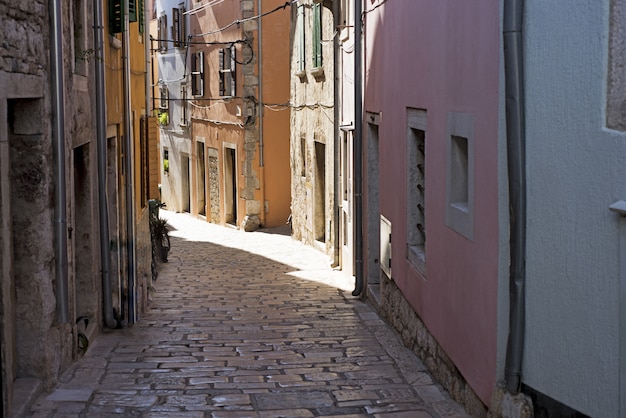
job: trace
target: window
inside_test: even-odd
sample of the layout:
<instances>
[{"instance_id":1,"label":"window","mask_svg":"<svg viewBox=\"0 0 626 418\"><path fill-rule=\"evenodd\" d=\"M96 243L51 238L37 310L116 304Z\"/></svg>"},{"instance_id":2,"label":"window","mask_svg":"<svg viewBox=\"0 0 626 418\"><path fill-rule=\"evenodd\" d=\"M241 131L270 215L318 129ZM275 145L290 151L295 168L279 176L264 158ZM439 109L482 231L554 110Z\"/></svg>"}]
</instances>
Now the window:
<instances>
[{"instance_id":1,"label":"window","mask_svg":"<svg viewBox=\"0 0 626 418\"><path fill-rule=\"evenodd\" d=\"M158 117L158 123L163 126L169 124L169 114L168 110L169 106L169 92L166 84L160 87L160 103Z\"/></svg>"},{"instance_id":2,"label":"window","mask_svg":"<svg viewBox=\"0 0 626 418\"><path fill-rule=\"evenodd\" d=\"M137 0L128 0L129 21L132 22L137 22Z\"/></svg>"},{"instance_id":3,"label":"window","mask_svg":"<svg viewBox=\"0 0 626 418\"><path fill-rule=\"evenodd\" d=\"M425 275L427 218L426 217L426 135L427 119L425 110L415 109L409 109L407 113L407 191L407 258L419 272Z\"/></svg>"},{"instance_id":4,"label":"window","mask_svg":"<svg viewBox=\"0 0 626 418\"><path fill-rule=\"evenodd\" d=\"M321 12L322 8L321 3L313 3L313 27L312 42L313 64L313 68L318 68L322 67L322 25Z\"/></svg>"},{"instance_id":5,"label":"window","mask_svg":"<svg viewBox=\"0 0 626 418\"><path fill-rule=\"evenodd\" d=\"M167 42L167 15L162 15L158 20L158 45L159 51L164 52L162 51L167 51L168 47Z\"/></svg>"},{"instance_id":6,"label":"window","mask_svg":"<svg viewBox=\"0 0 626 418\"><path fill-rule=\"evenodd\" d=\"M180 126L184 127L188 126L187 104L187 96L188 94L186 85L182 85L181 88L181 117Z\"/></svg>"},{"instance_id":7,"label":"window","mask_svg":"<svg viewBox=\"0 0 626 418\"><path fill-rule=\"evenodd\" d=\"M184 7L182 4L177 8L173 8L172 11L173 20L172 27L172 38L174 47L184 47L186 42L185 41Z\"/></svg>"},{"instance_id":8,"label":"window","mask_svg":"<svg viewBox=\"0 0 626 418\"><path fill-rule=\"evenodd\" d=\"M297 69L298 75L303 75L306 67L305 62L305 36L304 13L304 4L297 5L296 28L298 35L298 48L297 63L296 67Z\"/></svg>"},{"instance_id":9,"label":"window","mask_svg":"<svg viewBox=\"0 0 626 418\"><path fill-rule=\"evenodd\" d=\"M129 22L139 22L139 33L144 33L144 0L129 0L128 6L129 10Z\"/></svg>"},{"instance_id":10,"label":"window","mask_svg":"<svg viewBox=\"0 0 626 418\"><path fill-rule=\"evenodd\" d=\"M108 4L109 24L109 34L121 33L123 30L123 6L122 0L110 0Z\"/></svg>"},{"instance_id":11,"label":"window","mask_svg":"<svg viewBox=\"0 0 626 418\"><path fill-rule=\"evenodd\" d=\"M235 70L235 46L233 45L228 48L219 49L219 74L220 78L219 83L219 91L220 96L233 97L236 95Z\"/></svg>"},{"instance_id":12,"label":"window","mask_svg":"<svg viewBox=\"0 0 626 418\"><path fill-rule=\"evenodd\" d=\"M169 173L169 153L168 149L164 148L163 151L163 170L165 174Z\"/></svg>"},{"instance_id":13,"label":"window","mask_svg":"<svg viewBox=\"0 0 626 418\"><path fill-rule=\"evenodd\" d=\"M464 113L456 113L450 112L447 118L447 149L446 168L447 172L446 185L446 211L445 215L446 225L465 237L471 240L473 239L474 219L474 121L473 115Z\"/></svg>"},{"instance_id":14,"label":"window","mask_svg":"<svg viewBox=\"0 0 626 418\"><path fill-rule=\"evenodd\" d=\"M142 34L144 33L145 25L145 11L144 7L145 3L145 0L137 0L138 2L138 13L139 33Z\"/></svg>"},{"instance_id":15,"label":"window","mask_svg":"<svg viewBox=\"0 0 626 418\"><path fill-rule=\"evenodd\" d=\"M160 108L165 110L169 108L169 94L168 89L166 85L162 85L160 88Z\"/></svg>"},{"instance_id":16,"label":"window","mask_svg":"<svg viewBox=\"0 0 626 418\"><path fill-rule=\"evenodd\" d=\"M191 55L191 92L192 96L197 97L204 97L204 52L200 51Z\"/></svg>"}]
</instances>

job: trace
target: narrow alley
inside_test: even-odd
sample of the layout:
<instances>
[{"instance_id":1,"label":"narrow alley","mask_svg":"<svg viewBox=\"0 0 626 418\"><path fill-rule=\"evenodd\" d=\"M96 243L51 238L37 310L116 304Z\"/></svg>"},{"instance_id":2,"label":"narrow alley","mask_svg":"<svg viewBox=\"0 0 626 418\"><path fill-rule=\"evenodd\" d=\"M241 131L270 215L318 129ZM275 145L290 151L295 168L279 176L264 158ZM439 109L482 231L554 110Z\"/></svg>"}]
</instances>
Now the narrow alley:
<instances>
[{"instance_id":1,"label":"narrow alley","mask_svg":"<svg viewBox=\"0 0 626 418\"><path fill-rule=\"evenodd\" d=\"M129 329L105 331L60 379L59 386L35 400L29 417L91 417L114 416L175 417L432 417L462 417L466 414L431 378L422 362L402 346L395 332L380 319L370 306L351 295L353 282L330 268L327 257L277 230L248 233L203 222L188 215L164 211L163 215L172 227L170 261L161 265L150 311Z\"/></svg>"}]
</instances>

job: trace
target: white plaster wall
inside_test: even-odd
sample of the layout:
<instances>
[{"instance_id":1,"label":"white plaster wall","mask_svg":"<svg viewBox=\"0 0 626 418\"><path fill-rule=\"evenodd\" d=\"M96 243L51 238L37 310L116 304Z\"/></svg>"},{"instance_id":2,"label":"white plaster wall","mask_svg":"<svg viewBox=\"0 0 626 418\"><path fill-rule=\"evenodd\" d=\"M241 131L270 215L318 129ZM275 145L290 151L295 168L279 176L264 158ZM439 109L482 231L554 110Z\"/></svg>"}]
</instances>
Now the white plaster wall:
<instances>
[{"instance_id":1,"label":"white plaster wall","mask_svg":"<svg viewBox=\"0 0 626 418\"><path fill-rule=\"evenodd\" d=\"M605 117L609 0L526 0L525 39L528 208L526 337L524 359L524 383L583 413L596 417L618 416L619 268L618 218L607 209L613 202L626 198L626 134L605 129Z\"/></svg>"},{"instance_id":2,"label":"white plaster wall","mask_svg":"<svg viewBox=\"0 0 626 418\"><path fill-rule=\"evenodd\" d=\"M161 200L166 203L168 210L179 212L183 210L183 185L181 167L182 159L181 152L191 157L192 153L190 127L181 126L183 111L182 106L187 106L187 120L190 121L190 110L185 102L178 100L182 98L181 87L186 82L188 89L187 98L191 97L188 81L185 72L185 59L187 55L184 48L175 48L172 42L167 42L168 49L162 53L157 53L158 65L158 83L167 85L169 93L169 124L160 127L160 144ZM180 0L157 0L157 17L167 14L167 39L172 39L171 29L173 20L172 8L179 8ZM166 176L163 172L163 148L168 149L169 157L169 172ZM185 16L187 31L190 27L188 17ZM157 103L160 95L156 89ZM190 5L185 1L187 11Z\"/></svg>"}]
</instances>

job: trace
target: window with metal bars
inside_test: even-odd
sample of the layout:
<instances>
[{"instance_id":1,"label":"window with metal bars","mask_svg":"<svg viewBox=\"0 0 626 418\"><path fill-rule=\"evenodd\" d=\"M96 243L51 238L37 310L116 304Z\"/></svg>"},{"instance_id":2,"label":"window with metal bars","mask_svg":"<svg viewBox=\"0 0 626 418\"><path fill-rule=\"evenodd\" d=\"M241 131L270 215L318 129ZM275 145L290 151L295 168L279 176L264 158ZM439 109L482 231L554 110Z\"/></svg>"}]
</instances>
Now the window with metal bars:
<instances>
[{"instance_id":1,"label":"window with metal bars","mask_svg":"<svg viewBox=\"0 0 626 418\"><path fill-rule=\"evenodd\" d=\"M235 64L236 66L235 56L236 52L234 44L228 48L219 49L219 95L225 97L232 97L236 96Z\"/></svg>"}]
</instances>

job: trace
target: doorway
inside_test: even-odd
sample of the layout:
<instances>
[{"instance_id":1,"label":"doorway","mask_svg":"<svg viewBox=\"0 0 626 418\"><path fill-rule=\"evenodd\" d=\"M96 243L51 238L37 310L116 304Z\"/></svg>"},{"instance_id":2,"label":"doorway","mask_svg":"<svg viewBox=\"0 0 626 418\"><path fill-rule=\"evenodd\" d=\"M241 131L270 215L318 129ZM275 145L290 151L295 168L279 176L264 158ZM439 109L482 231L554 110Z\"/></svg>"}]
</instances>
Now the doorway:
<instances>
[{"instance_id":1,"label":"doorway","mask_svg":"<svg viewBox=\"0 0 626 418\"><path fill-rule=\"evenodd\" d=\"M93 230L94 220L92 216L92 209L93 193L90 175L91 157L88 143L74 149L73 156L74 163L73 182L74 187L73 226L74 231L69 235L73 249L73 269L75 288L76 318L87 317L94 323L98 310L98 298L94 297L98 293L93 279L98 275L93 269L94 265L94 257L93 239L96 235Z\"/></svg>"},{"instance_id":2,"label":"doorway","mask_svg":"<svg viewBox=\"0 0 626 418\"><path fill-rule=\"evenodd\" d=\"M225 199L224 203L225 213L225 222L231 224L236 225L237 221L237 193L236 152L235 146L225 145L224 152L224 191Z\"/></svg>"},{"instance_id":3,"label":"doorway","mask_svg":"<svg viewBox=\"0 0 626 418\"><path fill-rule=\"evenodd\" d=\"M380 260L380 235L379 170L379 125L368 122L367 129L367 164L366 185L367 195L366 199L367 207L367 218L366 222L367 234L367 262L366 291L374 296L374 300L379 301L380 297L380 291L379 287L381 274Z\"/></svg>"},{"instance_id":4,"label":"doorway","mask_svg":"<svg viewBox=\"0 0 626 418\"><path fill-rule=\"evenodd\" d=\"M314 177L315 181L314 188L314 210L313 214L314 218L314 232L315 240L324 243L326 238L325 224L326 214L326 184L325 179L326 175L325 164L326 155L325 150L325 144L320 142L315 141L315 170Z\"/></svg>"},{"instance_id":5,"label":"doorway","mask_svg":"<svg viewBox=\"0 0 626 418\"><path fill-rule=\"evenodd\" d=\"M352 216L353 212L353 202L354 202L353 189L353 129L342 130L340 145L341 200L340 223L341 268L347 275L354 276L354 237L353 220Z\"/></svg>"},{"instance_id":6,"label":"doorway","mask_svg":"<svg viewBox=\"0 0 626 418\"><path fill-rule=\"evenodd\" d=\"M197 145L196 159L197 157L197 168L196 173L197 185L196 189L197 203L197 213L202 216L206 216L206 188L205 184L206 174L205 155L204 148L204 143L198 141Z\"/></svg>"},{"instance_id":7,"label":"doorway","mask_svg":"<svg viewBox=\"0 0 626 418\"><path fill-rule=\"evenodd\" d=\"M190 183L191 185L190 176L190 159L188 154L181 154L181 186L182 212L190 213Z\"/></svg>"}]
</instances>

